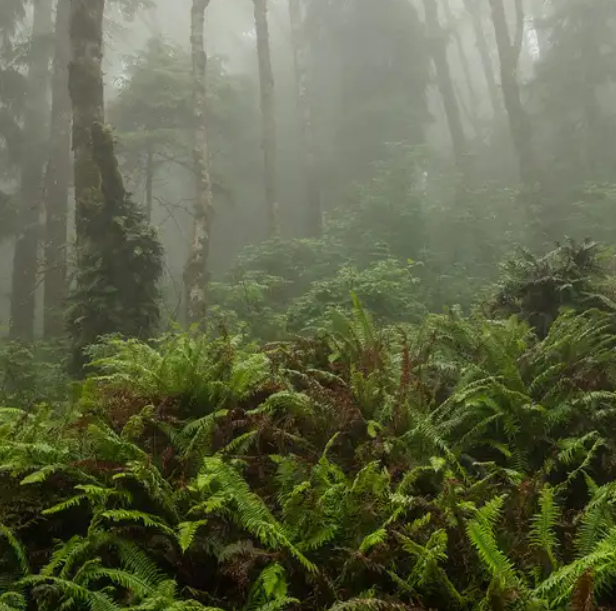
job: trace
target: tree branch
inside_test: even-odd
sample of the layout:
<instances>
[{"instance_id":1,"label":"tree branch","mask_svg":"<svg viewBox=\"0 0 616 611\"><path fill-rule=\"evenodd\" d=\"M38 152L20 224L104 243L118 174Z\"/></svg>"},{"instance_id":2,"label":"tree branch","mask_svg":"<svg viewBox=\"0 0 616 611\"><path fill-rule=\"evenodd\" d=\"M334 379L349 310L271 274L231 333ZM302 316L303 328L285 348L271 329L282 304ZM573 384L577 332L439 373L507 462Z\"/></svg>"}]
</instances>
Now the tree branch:
<instances>
[{"instance_id":1,"label":"tree branch","mask_svg":"<svg viewBox=\"0 0 616 611\"><path fill-rule=\"evenodd\" d=\"M512 61L515 68L517 70L524 40L525 24L525 17L523 4L523 0L515 0L516 24L515 36L512 51Z\"/></svg>"}]
</instances>

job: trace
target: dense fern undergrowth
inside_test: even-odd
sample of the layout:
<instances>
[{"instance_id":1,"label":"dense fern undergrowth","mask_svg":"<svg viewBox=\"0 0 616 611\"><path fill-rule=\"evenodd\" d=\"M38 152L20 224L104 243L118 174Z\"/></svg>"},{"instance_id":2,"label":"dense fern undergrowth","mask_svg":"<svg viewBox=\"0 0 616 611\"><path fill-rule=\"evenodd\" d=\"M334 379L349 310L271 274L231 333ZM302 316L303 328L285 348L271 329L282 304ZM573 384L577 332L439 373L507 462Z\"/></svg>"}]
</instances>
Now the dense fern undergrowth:
<instances>
[{"instance_id":1,"label":"dense fern undergrowth","mask_svg":"<svg viewBox=\"0 0 616 611\"><path fill-rule=\"evenodd\" d=\"M225 611L462 609L585 610L610 607L616 584L616 324L611 277L593 245L564 246L541 260L526 255L507 267L493 299L468 317L455 310L429 315L421 323L378 327L356 297L351 314L331 313L327 332L287 341L251 343L241 336L174 334L149 344L112 338L92 351L95 374L64 398L49 372L42 374L49 386L22 395L5 372L0 420L0 611L43 610ZM19 375L27 371L25 355L15 350L10 357Z\"/></svg>"}]
</instances>

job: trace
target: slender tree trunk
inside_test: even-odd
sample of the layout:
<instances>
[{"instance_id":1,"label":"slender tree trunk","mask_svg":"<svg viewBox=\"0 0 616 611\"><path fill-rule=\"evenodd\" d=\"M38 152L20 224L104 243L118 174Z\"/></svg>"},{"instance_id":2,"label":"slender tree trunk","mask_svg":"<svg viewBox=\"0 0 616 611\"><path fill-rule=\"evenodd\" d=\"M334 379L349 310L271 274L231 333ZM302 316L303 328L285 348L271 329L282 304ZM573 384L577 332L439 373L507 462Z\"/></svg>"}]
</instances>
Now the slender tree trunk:
<instances>
[{"instance_id":1,"label":"slender tree trunk","mask_svg":"<svg viewBox=\"0 0 616 611\"><path fill-rule=\"evenodd\" d=\"M272 67L267 12L267 0L253 0L257 47L261 101L262 127L262 145L264 168L265 201L267 209L268 233L270 237L278 235L280 231L279 223L277 187L276 136L275 104L274 93L274 79Z\"/></svg>"},{"instance_id":2,"label":"slender tree trunk","mask_svg":"<svg viewBox=\"0 0 616 611\"><path fill-rule=\"evenodd\" d=\"M67 278L68 202L71 166L70 157L71 102L68 87L68 67L70 59L70 36L69 25L71 0L58 0L56 16L50 139L50 151L45 180L45 204L46 214L45 247L44 322L44 335L46 339L58 338L64 334L64 309L68 291Z\"/></svg>"},{"instance_id":3,"label":"slender tree trunk","mask_svg":"<svg viewBox=\"0 0 616 611\"><path fill-rule=\"evenodd\" d=\"M301 0L289 0L289 12L296 81L298 110L300 115L302 134L302 146L305 182L306 182L306 236L311 237L319 237L322 233L322 215L321 196L316 165L316 158L313 129L313 117L311 101L308 91L308 79L306 55L307 51L304 30L304 23Z\"/></svg>"},{"instance_id":4,"label":"slender tree trunk","mask_svg":"<svg viewBox=\"0 0 616 611\"><path fill-rule=\"evenodd\" d=\"M478 4L478 0L464 0L465 5L470 16L473 29L475 36L477 50L479 55L486 82L494 116L498 118L501 114L502 107L492 62L490 57L489 48L486 37L481 18L481 12Z\"/></svg>"},{"instance_id":5,"label":"slender tree trunk","mask_svg":"<svg viewBox=\"0 0 616 611\"><path fill-rule=\"evenodd\" d=\"M153 186L155 169L154 168L154 155L152 143L148 143L148 146L146 154L146 165L145 169L146 175L145 179L146 183L146 216L149 223L152 219L153 201Z\"/></svg>"},{"instance_id":6,"label":"slender tree trunk","mask_svg":"<svg viewBox=\"0 0 616 611\"><path fill-rule=\"evenodd\" d=\"M450 5L448 0L443 1L446 21L451 28L458 52L460 61L467 87L469 101L471 106L470 115L475 126L477 123L477 110L480 105L480 98L476 90L473 76L465 46L461 36L457 28L453 27L453 18Z\"/></svg>"},{"instance_id":7,"label":"slender tree trunk","mask_svg":"<svg viewBox=\"0 0 616 611\"><path fill-rule=\"evenodd\" d=\"M208 266L213 215L213 198L211 178L209 170L207 125L206 112L206 78L207 56L205 51L204 38L205 12L210 0L193 0L191 12L191 38L193 89L193 131L194 135L193 150L193 160L196 182L192 239L189 256L184 275L186 296L186 318L189 325L202 325L205 321L207 306L207 286L209 277Z\"/></svg>"},{"instance_id":8,"label":"slender tree trunk","mask_svg":"<svg viewBox=\"0 0 616 611\"><path fill-rule=\"evenodd\" d=\"M18 232L13 263L10 326L10 337L15 340L33 341L34 337L35 309L35 293L38 268L37 261L43 193L43 178L45 158L45 117L47 110L47 95L49 80L49 56L46 38L52 30L52 3L48 0L35 0L32 33L29 53L26 101L24 124L24 140L23 161L21 166Z\"/></svg>"},{"instance_id":9,"label":"slender tree trunk","mask_svg":"<svg viewBox=\"0 0 616 611\"><path fill-rule=\"evenodd\" d=\"M520 21L519 4L516 5L518 20L515 41L511 43L504 7L502 0L489 0L492 10L492 16L500 61L501 82L505 107L507 112L511 134L517 156L521 180L526 190L531 191L537 187L539 182L539 173L532 144L532 130L529 118L522 104L517 76L517 69L523 34L523 24L520 35Z\"/></svg>"},{"instance_id":10,"label":"slender tree trunk","mask_svg":"<svg viewBox=\"0 0 616 611\"><path fill-rule=\"evenodd\" d=\"M431 53L436 72L437 82L442 99L452 142L455 161L458 171L464 176L468 176L469 170L466 141L453 81L447 56L447 42L439 22L437 5L436 0L423 0L426 24L430 41Z\"/></svg>"}]
</instances>

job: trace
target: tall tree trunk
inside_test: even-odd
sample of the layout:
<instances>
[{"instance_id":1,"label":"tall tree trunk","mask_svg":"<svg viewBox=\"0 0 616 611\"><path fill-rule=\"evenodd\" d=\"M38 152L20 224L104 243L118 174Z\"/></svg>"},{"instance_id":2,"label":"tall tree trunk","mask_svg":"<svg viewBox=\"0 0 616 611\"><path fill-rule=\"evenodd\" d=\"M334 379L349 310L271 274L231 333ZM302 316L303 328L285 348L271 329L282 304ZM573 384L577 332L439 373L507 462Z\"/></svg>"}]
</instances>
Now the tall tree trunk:
<instances>
[{"instance_id":1,"label":"tall tree trunk","mask_svg":"<svg viewBox=\"0 0 616 611\"><path fill-rule=\"evenodd\" d=\"M105 0L71 0L70 28L71 56L69 67L69 90L72 104L73 124L73 132L72 144L74 160L75 216L77 248L88 246L80 243L88 240L89 225L88 220L94 216L96 206L100 205L100 172L94 156L94 145L92 131L94 125L104 126L104 91L102 70L103 50L103 19Z\"/></svg>"},{"instance_id":2,"label":"tall tree trunk","mask_svg":"<svg viewBox=\"0 0 616 611\"><path fill-rule=\"evenodd\" d=\"M44 316L44 335L46 339L58 338L64 334L64 309L68 292L67 279L68 202L71 166L70 161L70 148L71 104L68 86L68 67L70 59L70 36L69 25L71 0L58 0L56 16L52 92L52 100L49 159L45 179L45 200L46 218L45 241Z\"/></svg>"},{"instance_id":3,"label":"tall tree trunk","mask_svg":"<svg viewBox=\"0 0 616 611\"><path fill-rule=\"evenodd\" d=\"M103 20L105 0L71 0L70 25L71 59L69 66L69 91L72 104L76 235L76 282L70 298L69 330L72 342L72 372L81 377L88 359L84 349L96 343L103 336L114 332L126 337L150 338L156 330L159 318L158 301L158 282L162 269L162 249L153 229L146 221L142 208L130 200L126 192L114 149L113 134L104 126L104 92L102 66L103 54Z\"/></svg>"},{"instance_id":4,"label":"tall tree trunk","mask_svg":"<svg viewBox=\"0 0 616 611\"><path fill-rule=\"evenodd\" d=\"M33 26L29 52L26 102L24 122L24 147L21 165L18 228L12 274L12 289L10 323L10 337L15 340L33 341L34 337L35 309L35 294L38 268L37 261L43 193L43 178L45 158L45 117L47 110L47 95L49 80L49 58L47 37L52 30L52 2L48 0L34 0Z\"/></svg>"},{"instance_id":5,"label":"tall tree trunk","mask_svg":"<svg viewBox=\"0 0 616 611\"><path fill-rule=\"evenodd\" d=\"M297 94L297 103L300 116L302 133L302 147L304 171L304 177L306 184L306 212L305 216L306 236L311 237L319 237L322 233L322 215L321 196L316 165L316 158L313 129L313 117L311 101L308 90L307 51L304 28L304 18L302 14L302 0L289 0L289 12L291 31L291 40L293 49Z\"/></svg>"},{"instance_id":6,"label":"tall tree trunk","mask_svg":"<svg viewBox=\"0 0 616 611\"><path fill-rule=\"evenodd\" d=\"M207 58L204 42L204 33L205 11L211 0L193 0L191 12L191 40L193 87L193 132L194 136L193 149L193 161L196 180L195 199L193 214L193 230L189 258L184 272L186 316L188 324L192 325L196 324L201 325L205 320L207 305L207 287L209 276L208 268L213 212L213 198L211 178L209 170L207 125L206 112L206 78Z\"/></svg>"},{"instance_id":7,"label":"tall tree trunk","mask_svg":"<svg viewBox=\"0 0 616 611\"><path fill-rule=\"evenodd\" d=\"M475 38L477 50L479 55L493 111L494 116L498 118L501 114L502 107L495 76L492 62L490 57L489 48L486 37L481 18L481 11L477 0L464 0L466 8L470 16Z\"/></svg>"},{"instance_id":8,"label":"tall tree trunk","mask_svg":"<svg viewBox=\"0 0 616 611\"><path fill-rule=\"evenodd\" d=\"M533 191L539 184L539 172L532 144L532 130L529 118L521 102L520 91L517 75L517 69L523 36L523 16L521 12L521 0L516 0L516 12L518 17L515 40L511 43L504 7L502 0L489 0L491 5L493 22L499 55L502 91L509 122L511 134L518 161L520 176L523 185L527 191Z\"/></svg>"},{"instance_id":9,"label":"tall tree trunk","mask_svg":"<svg viewBox=\"0 0 616 611\"><path fill-rule=\"evenodd\" d=\"M274 89L274 79L271 61L270 41L267 14L267 0L253 0L257 47L261 102L262 126L262 144L264 171L265 200L267 209L268 233L270 237L278 235L280 231L279 222L277 190L276 129Z\"/></svg>"},{"instance_id":10,"label":"tall tree trunk","mask_svg":"<svg viewBox=\"0 0 616 611\"><path fill-rule=\"evenodd\" d=\"M442 99L452 142L455 161L458 171L464 176L469 176L469 162L467 154L467 146L454 85L447 56L447 42L439 22L438 11L436 0L424 0L424 5L426 24L430 40L431 53L436 72L437 82Z\"/></svg>"},{"instance_id":11,"label":"tall tree trunk","mask_svg":"<svg viewBox=\"0 0 616 611\"><path fill-rule=\"evenodd\" d=\"M478 123L477 116L477 112L480 105L480 98L475 87L475 84L464 42L458 30L454 25L454 21L449 2L449 0L445 0L443 4L446 21L452 32L456 45L460 62L464 75L470 106L469 113L469 119L472 123L476 131L478 131L477 127Z\"/></svg>"}]
</instances>

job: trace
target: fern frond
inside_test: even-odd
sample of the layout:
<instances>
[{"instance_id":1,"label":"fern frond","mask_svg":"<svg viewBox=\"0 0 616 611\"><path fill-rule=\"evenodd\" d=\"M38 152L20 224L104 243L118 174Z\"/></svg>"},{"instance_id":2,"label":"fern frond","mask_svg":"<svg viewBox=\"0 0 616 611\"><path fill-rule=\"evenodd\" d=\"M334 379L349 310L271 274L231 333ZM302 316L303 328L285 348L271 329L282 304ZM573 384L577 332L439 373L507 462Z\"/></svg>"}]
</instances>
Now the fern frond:
<instances>
[{"instance_id":1,"label":"fern frond","mask_svg":"<svg viewBox=\"0 0 616 611\"><path fill-rule=\"evenodd\" d=\"M0 539L5 538L18 561L21 570L24 575L29 574L29 564L25 547L23 545L9 527L0 522Z\"/></svg>"},{"instance_id":2,"label":"fern frond","mask_svg":"<svg viewBox=\"0 0 616 611\"><path fill-rule=\"evenodd\" d=\"M367 553L371 549L376 546L382 544L387 538L387 532L385 528L381 528L371 533L365 537L360 545L359 551L363 554Z\"/></svg>"},{"instance_id":3,"label":"fern frond","mask_svg":"<svg viewBox=\"0 0 616 611\"><path fill-rule=\"evenodd\" d=\"M505 584L514 584L518 581L514 567L510 560L499 548L494 532L495 523L499 519L504 501L505 496L497 496L476 511L476 517L467 523L467 533L470 540L477 551L485 567L492 576Z\"/></svg>"},{"instance_id":4,"label":"fern frond","mask_svg":"<svg viewBox=\"0 0 616 611\"><path fill-rule=\"evenodd\" d=\"M558 542L554 528L558 525L559 511L556 502L554 489L547 484L541 490L539 502L539 511L533 518L530 534L531 544L538 549L545 553L553 569L557 567L557 562L555 554L558 547Z\"/></svg>"},{"instance_id":5,"label":"fern frond","mask_svg":"<svg viewBox=\"0 0 616 611\"><path fill-rule=\"evenodd\" d=\"M156 516L139 511L119 509L117 510L108 510L101 513L102 517L114 522L120 522L124 521L141 523L144 526L158 529L169 535L175 535L172 529Z\"/></svg>"},{"instance_id":6,"label":"fern frond","mask_svg":"<svg viewBox=\"0 0 616 611\"><path fill-rule=\"evenodd\" d=\"M177 539L183 553L185 553L190 547L199 528L207 524L207 520L198 520L200 521L183 522L178 525Z\"/></svg>"},{"instance_id":7,"label":"fern frond","mask_svg":"<svg viewBox=\"0 0 616 611\"><path fill-rule=\"evenodd\" d=\"M355 598L345 601L339 602L330 607L329 611L407 611L409 607L401 603L374 598Z\"/></svg>"}]
</instances>

